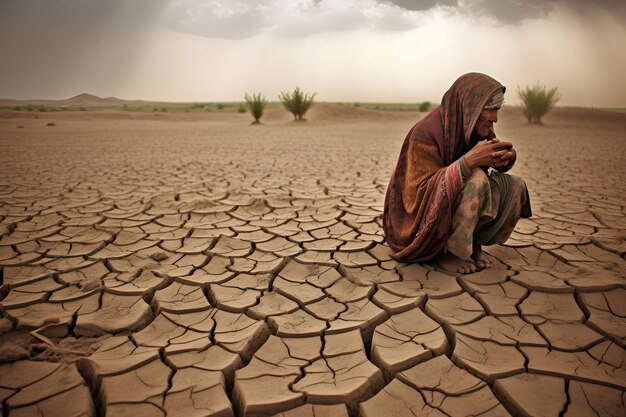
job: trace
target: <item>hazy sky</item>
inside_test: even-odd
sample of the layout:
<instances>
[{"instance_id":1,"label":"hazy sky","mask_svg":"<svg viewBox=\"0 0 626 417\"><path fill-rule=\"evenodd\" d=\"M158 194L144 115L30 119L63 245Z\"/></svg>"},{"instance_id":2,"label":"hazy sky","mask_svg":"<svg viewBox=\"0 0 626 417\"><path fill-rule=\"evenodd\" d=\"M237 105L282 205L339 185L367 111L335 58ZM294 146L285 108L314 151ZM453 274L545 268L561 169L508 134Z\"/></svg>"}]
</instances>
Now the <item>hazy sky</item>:
<instances>
[{"instance_id":1,"label":"hazy sky","mask_svg":"<svg viewBox=\"0 0 626 417\"><path fill-rule=\"evenodd\" d=\"M436 101L460 74L472 71L488 73L508 87L507 103L517 104L517 86L539 83L559 87L563 105L626 106L626 0L255 0L0 0L0 98L38 98L61 99L85 92L107 97L171 101L239 101L246 92L261 92L274 101L280 91L300 86L325 101L416 102L426 100Z\"/></svg>"}]
</instances>

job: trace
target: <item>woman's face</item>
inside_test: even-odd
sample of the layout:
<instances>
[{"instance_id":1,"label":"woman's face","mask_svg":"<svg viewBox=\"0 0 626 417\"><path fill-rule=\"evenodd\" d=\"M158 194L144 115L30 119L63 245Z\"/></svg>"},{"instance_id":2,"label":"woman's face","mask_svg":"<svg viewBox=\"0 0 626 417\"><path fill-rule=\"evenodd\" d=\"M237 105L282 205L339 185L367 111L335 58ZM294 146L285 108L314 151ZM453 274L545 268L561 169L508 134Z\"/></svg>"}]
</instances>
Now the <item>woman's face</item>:
<instances>
[{"instance_id":1,"label":"woman's face","mask_svg":"<svg viewBox=\"0 0 626 417\"><path fill-rule=\"evenodd\" d=\"M494 123L498 122L498 114L499 108L495 108L493 109L483 109L480 114L474 127L473 134L482 138L487 138L490 130L492 129Z\"/></svg>"}]
</instances>

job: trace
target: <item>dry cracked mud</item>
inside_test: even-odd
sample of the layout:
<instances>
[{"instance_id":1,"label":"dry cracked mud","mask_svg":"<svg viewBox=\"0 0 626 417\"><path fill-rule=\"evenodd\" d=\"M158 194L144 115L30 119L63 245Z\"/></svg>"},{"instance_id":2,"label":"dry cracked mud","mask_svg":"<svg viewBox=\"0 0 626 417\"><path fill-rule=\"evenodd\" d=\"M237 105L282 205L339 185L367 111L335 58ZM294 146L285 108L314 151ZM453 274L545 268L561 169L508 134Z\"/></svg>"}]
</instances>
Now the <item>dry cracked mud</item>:
<instances>
[{"instance_id":1,"label":"dry cracked mud","mask_svg":"<svg viewBox=\"0 0 626 417\"><path fill-rule=\"evenodd\" d=\"M626 412L626 233L624 168L626 116L579 110L556 110L545 126L527 126L516 109L503 109L499 134L515 143L519 159L513 173L524 177L530 190L535 216L521 221L507 244L486 249L499 260L495 268L457 277L428 264L401 264L389 258L380 220L385 191L402 139L417 117L409 113L360 110L324 104L312 112L309 123L269 122L264 126L249 126L245 115L167 116L106 111L45 115L58 126L46 127L43 119L7 111L0 113L0 397L3 416L198 416L352 416L623 416Z\"/></svg>"}]
</instances>

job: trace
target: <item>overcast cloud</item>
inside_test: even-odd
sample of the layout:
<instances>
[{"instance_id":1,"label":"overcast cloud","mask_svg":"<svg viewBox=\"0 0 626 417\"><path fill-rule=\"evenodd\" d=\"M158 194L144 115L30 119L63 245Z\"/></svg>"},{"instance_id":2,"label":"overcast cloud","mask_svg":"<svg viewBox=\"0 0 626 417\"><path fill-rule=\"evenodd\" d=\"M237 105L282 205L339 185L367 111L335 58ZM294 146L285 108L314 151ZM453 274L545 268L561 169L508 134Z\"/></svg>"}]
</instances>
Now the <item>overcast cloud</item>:
<instances>
[{"instance_id":1,"label":"overcast cloud","mask_svg":"<svg viewBox=\"0 0 626 417\"><path fill-rule=\"evenodd\" d=\"M286 37L303 37L319 33L349 31L364 29L390 32L411 30L420 26L436 11L476 19L478 24L517 25L526 20L546 18L558 5L581 15L590 12L604 11L626 24L626 1L622 0L357 0L107 0L0 0L0 33L2 39L13 38L24 43L34 43L38 39L45 39L47 43L61 42L74 44L79 48L102 28L126 35L144 29L147 24L157 24L182 32L211 38L232 39L245 39L261 34L273 34Z\"/></svg>"},{"instance_id":2,"label":"overcast cloud","mask_svg":"<svg viewBox=\"0 0 626 417\"><path fill-rule=\"evenodd\" d=\"M604 10L620 19L626 19L626 1L622 0L377 0L389 3L410 11L425 11L434 8L440 8L467 16L490 18L494 23L505 24L518 24L527 19L544 18L557 6L568 8L578 13L586 13L590 11Z\"/></svg>"},{"instance_id":3,"label":"overcast cloud","mask_svg":"<svg viewBox=\"0 0 626 417\"><path fill-rule=\"evenodd\" d=\"M578 0L298 0L258 0L254 1L234 0L177 0L171 2L163 14L161 23L167 27L184 32L207 37L230 39L242 39L265 33L272 33L288 37L298 36L302 37L318 33L367 29L393 32L414 29L430 16L429 12L442 11L450 14L471 17L482 23L501 25L517 25L526 20L544 18L558 5L568 8L577 13L602 10L622 18L626 18L626 0L602 0L598 1Z\"/></svg>"},{"instance_id":4,"label":"overcast cloud","mask_svg":"<svg viewBox=\"0 0 626 417\"><path fill-rule=\"evenodd\" d=\"M290 0L263 0L253 1L231 0L178 0L171 3L163 13L161 23L167 27L177 30L202 36L229 39L242 39L264 33L270 33L288 37L301 37L326 32L336 32L363 29L390 31L408 30L418 26L421 16L411 10L400 7L388 2L373 0L301 0L297 2Z\"/></svg>"},{"instance_id":5,"label":"overcast cloud","mask_svg":"<svg viewBox=\"0 0 626 417\"><path fill-rule=\"evenodd\" d=\"M66 98L83 92L122 98L173 101L215 101L240 100L246 91L262 91L274 100L279 91L297 86L318 92L318 99L333 101L402 101L438 100L451 82L463 72L480 71L494 76L515 91L516 86L537 82L559 86L563 96L561 103L571 105L626 106L626 53L622 43L626 36L626 1L622 0L169 0L0 0L0 98Z\"/></svg>"}]
</instances>

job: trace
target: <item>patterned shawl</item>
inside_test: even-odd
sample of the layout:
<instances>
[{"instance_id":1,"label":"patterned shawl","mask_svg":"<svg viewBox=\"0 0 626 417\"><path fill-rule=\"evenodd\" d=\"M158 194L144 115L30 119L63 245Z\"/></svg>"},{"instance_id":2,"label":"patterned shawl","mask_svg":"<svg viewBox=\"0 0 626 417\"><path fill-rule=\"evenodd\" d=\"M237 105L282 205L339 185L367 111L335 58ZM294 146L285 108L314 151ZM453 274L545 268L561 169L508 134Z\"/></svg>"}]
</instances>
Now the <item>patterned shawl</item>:
<instances>
[{"instance_id":1,"label":"patterned shawl","mask_svg":"<svg viewBox=\"0 0 626 417\"><path fill-rule=\"evenodd\" d=\"M469 73L460 77L443 96L441 104L413 127L409 132L402 146L399 158L387 190L383 216L383 227L386 240L390 247L390 255L398 261L413 262L430 260L443 252L450 229L453 205L463 184L457 163L453 163L472 147L472 132L480 113L492 95L505 87L485 74ZM495 136L491 130L490 137Z\"/></svg>"}]
</instances>

